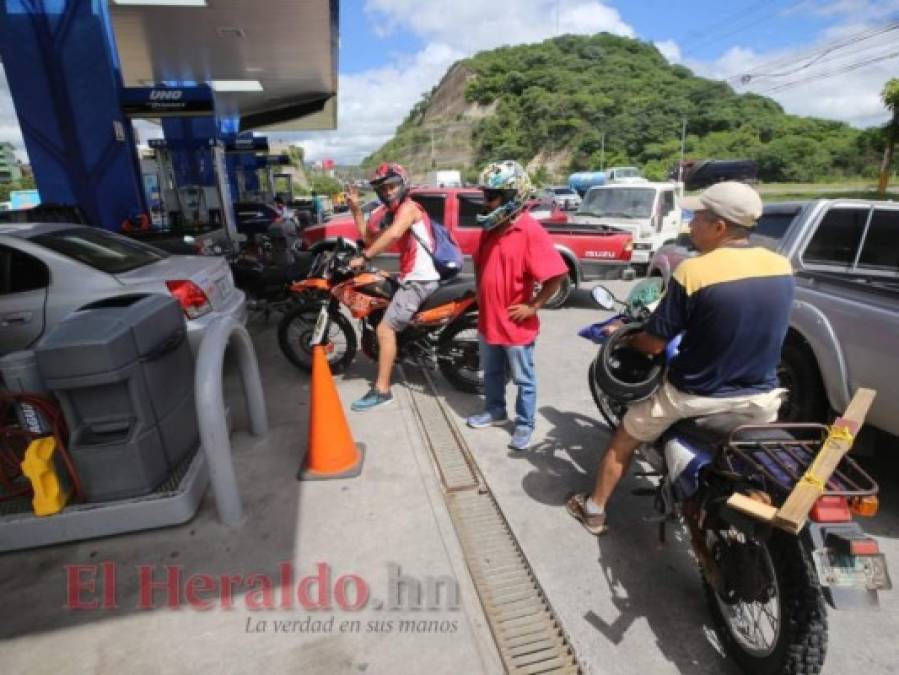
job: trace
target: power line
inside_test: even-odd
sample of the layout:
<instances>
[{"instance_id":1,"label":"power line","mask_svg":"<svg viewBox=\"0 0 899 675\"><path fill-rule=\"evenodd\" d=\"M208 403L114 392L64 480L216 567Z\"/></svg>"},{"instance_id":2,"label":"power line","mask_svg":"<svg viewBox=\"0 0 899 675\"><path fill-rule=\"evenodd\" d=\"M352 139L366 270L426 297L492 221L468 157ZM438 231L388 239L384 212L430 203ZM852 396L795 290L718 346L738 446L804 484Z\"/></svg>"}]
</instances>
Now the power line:
<instances>
[{"instance_id":1,"label":"power line","mask_svg":"<svg viewBox=\"0 0 899 675\"><path fill-rule=\"evenodd\" d=\"M885 26L861 31L844 38L840 38L803 53L786 55L760 65L753 71L733 76L726 81L735 83L739 82L745 84L751 80L772 77L783 77L806 69L812 66L832 59L833 52L883 36L899 28L899 23L893 23ZM893 44L892 36L886 36L888 40L871 43L857 48L853 56L858 56L858 53ZM789 64L794 64L799 61L806 61L799 66L780 72L758 72L762 70L768 70L782 68ZM842 54L835 58L843 58Z\"/></svg>"},{"instance_id":2,"label":"power line","mask_svg":"<svg viewBox=\"0 0 899 675\"><path fill-rule=\"evenodd\" d=\"M799 60L812 58L822 52L839 48L863 41L876 34L884 31L884 28L868 28L843 38L838 38L810 49L805 52L789 53L757 65L755 70L781 68L788 64L794 63ZM743 76L737 75L728 80L738 80ZM893 23L885 28L892 29ZM749 75L755 74L750 70Z\"/></svg>"},{"instance_id":3,"label":"power line","mask_svg":"<svg viewBox=\"0 0 899 675\"><path fill-rule=\"evenodd\" d=\"M814 74L807 77L780 84L757 93L766 94L789 89L799 85L825 79L841 74L854 71L867 66L899 56L899 50L880 55L850 64L846 64L833 70Z\"/></svg>"},{"instance_id":4,"label":"power line","mask_svg":"<svg viewBox=\"0 0 899 675\"><path fill-rule=\"evenodd\" d=\"M716 33L704 39L700 40L689 49L683 53L685 57L695 53L698 47L707 47L739 33L743 32L764 22L783 11L790 9L801 4L801 0L798 0L786 8L777 8L760 16L749 22L738 26L732 30L722 33ZM762 7L760 3L757 7Z\"/></svg>"},{"instance_id":5,"label":"power line","mask_svg":"<svg viewBox=\"0 0 899 675\"><path fill-rule=\"evenodd\" d=\"M708 34L716 30L720 27L724 26L738 19L753 13L766 4L770 4L773 0L765 0L762 2L751 2L736 13L727 16L703 27L692 30L681 39L681 42L686 43L692 41L693 36L703 36L696 42L702 42L708 39Z\"/></svg>"}]
</instances>

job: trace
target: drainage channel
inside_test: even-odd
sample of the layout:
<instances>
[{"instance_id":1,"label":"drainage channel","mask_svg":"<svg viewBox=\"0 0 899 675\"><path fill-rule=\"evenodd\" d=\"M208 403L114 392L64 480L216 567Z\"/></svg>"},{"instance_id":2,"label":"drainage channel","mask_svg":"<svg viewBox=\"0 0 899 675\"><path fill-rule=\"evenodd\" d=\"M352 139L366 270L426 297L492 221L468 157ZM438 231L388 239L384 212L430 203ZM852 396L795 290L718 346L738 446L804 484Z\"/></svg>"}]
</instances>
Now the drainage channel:
<instances>
[{"instance_id":1,"label":"drainage channel","mask_svg":"<svg viewBox=\"0 0 899 675\"><path fill-rule=\"evenodd\" d=\"M405 365L404 374L413 408L432 454L444 488L444 497L463 550L464 556L506 671L514 675L561 674L581 674L581 670L569 642L492 494L483 479L463 437L440 399L427 371Z\"/></svg>"}]
</instances>

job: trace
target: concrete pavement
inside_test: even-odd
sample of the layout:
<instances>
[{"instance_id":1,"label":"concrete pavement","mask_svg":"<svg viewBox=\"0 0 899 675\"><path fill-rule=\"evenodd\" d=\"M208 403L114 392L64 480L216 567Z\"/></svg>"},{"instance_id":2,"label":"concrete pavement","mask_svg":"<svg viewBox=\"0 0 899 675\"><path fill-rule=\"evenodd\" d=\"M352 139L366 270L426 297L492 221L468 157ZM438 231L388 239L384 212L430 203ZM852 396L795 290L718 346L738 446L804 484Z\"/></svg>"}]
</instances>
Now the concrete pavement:
<instances>
[{"instance_id":1,"label":"concrete pavement","mask_svg":"<svg viewBox=\"0 0 899 675\"><path fill-rule=\"evenodd\" d=\"M356 479L300 483L294 479L306 441L309 378L289 365L278 349L273 326L252 328L262 373L272 431L260 441L239 430L233 438L236 469L247 515L240 527L230 529L218 523L211 494L207 494L198 516L183 526L2 555L0 559L0 595L4 600L4 619L0 623L0 661L4 674L171 673L414 673L498 673L502 669L471 583L429 459L412 420L404 390L397 389L397 404L369 416L347 413L356 438L368 447L363 473ZM326 596L319 595L320 581L305 583L307 610L295 599L293 609L282 610L282 563L294 572L289 584L296 596L303 577L318 577L324 564L330 576ZM152 609L139 609L141 581L138 565L148 566L151 580L161 585L171 578L167 565L179 573L178 610L168 607L168 589L158 587L149 598ZM337 384L345 406L367 389L369 368L361 358ZM99 609L67 609L67 566L81 565L82 590L75 601L100 604ZM408 589L418 582L426 593L428 579L442 580L434 609L413 609ZM195 600L210 598L208 609L193 608L187 600L188 579L194 575L211 575L209 592L200 577ZM238 382L230 377L228 398L235 413L235 429L245 429ZM234 586L231 610L222 596L221 575L242 577L247 583ZM273 609L247 609L248 601L266 607L265 581L246 579L254 574L270 578ZM390 609L391 575L405 577L397 609ZM113 587L107 570L115 570L114 608L104 609L105 591ZM361 580L369 593L364 609L356 609ZM458 603L453 607L448 589L452 580L458 582Z\"/></svg>"},{"instance_id":2,"label":"concrete pavement","mask_svg":"<svg viewBox=\"0 0 899 675\"><path fill-rule=\"evenodd\" d=\"M196 518L184 526L0 556L0 589L8 607L0 627L0 658L4 673L189 673L213 670L222 672L385 673L498 673L503 671L443 500L430 455L425 448L402 386L395 387L396 403L374 414L347 413L355 436L369 448L362 475L354 480L298 483L293 479L305 444L309 378L290 367L278 350L272 325L253 327L273 432L261 441L239 431L234 436L235 459L247 516L241 527L230 529L218 524L209 494ZM629 494L645 482L630 475L612 502L610 535L594 539L563 511L567 493L588 488L609 433L600 421L587 388L587 366L596 348L576 335L577 329L604 316L581 289L563 310L543 313L544 328L536 352L539 382L537 435L533 449L519 454L506 449L511 428L466 429L463 418L480 410L480 399L454 391L438 374L433 377L587 673L734 673L711 630L696 566L679 530L671 526L667 546L659 546L657 526L643 519L654 514L651 500ZM825 674L861 669L874 674L893 672L899 657L899 596L883 592L881 612L830 612L830 645ZM221 576L265 575L273 580L273 610L248 610L250 600L265 604L265 594L238 587L230 610L219 594L208 610L187 606L186 592L179 593L180 609L166 607L166 590L157 588L150 597L153 609L139 609L140 580L136 565L147 565L154 582L166 579L166 565L178 568L183 591L191 574ZM899 462L889 458L869 466L884 487L880 516L864 522L899 575ZM442 594L435 609L378 609L392 595L391 574L405 576L405 587L431 578L458 582L458 609ZM67 610L67 565L98 565L95 589L83 584L81 601L104 601L104 561L116 569L115 609ZM299 582L327 567L331 592L328 609L280 609L282 563L291 563L293 589L304 588L310 605L322 604L317 581ZM345 407L365 390L375 368L361 355L337 384ZM228 378L236 429L245 429L237 381ZM359 585L354 574L370 593L364 608L354 610ZM624 294L628 285L613 282L613 289ZM81 581L94 579L87 567Z\"/></svg>"},{"instance_id":3,"label":"concrete pavement","mask_svg":"<svg viewBox=\"0 0 899 675\"><path fill-rule=\"evenodd\" d=\"M739 672L724 657L712 630L696 566L680 528L668 527L668 545L659 545L657 525L643 520L655 514L651 498L632 496L631 489L647 485L646 480L627 476L609 507L611 532L599 539L590 535L562 507L568 492L588 490L609 437L587 387L587 369L597 347L576 335L578 329L607 316L593 302L586 290L578 290L563 310L541 313L542 331L535 350L539 387L537 432L533 449L518 454L506 448L511 428L464 429L465 436L484 475L569 636L585 672L604 675L643 672L705 674ZM899 630L899 593L882 592L880 612L829 611L830 645L824 672L894 673L899 662L899 645L894 638ZM887 459L874 462L871 471L883 486L881 513L874 519L862 519L862 525L877 537L896 578L899 570L899 470L899 447L881 448ZM454 391L442 380L442 393L460 418L478 410L479 403ZM607 283L620 298L626 295L628 283ZM513 406L514 387L509 386L508 403Z\"/></svg>"}]
</instances>

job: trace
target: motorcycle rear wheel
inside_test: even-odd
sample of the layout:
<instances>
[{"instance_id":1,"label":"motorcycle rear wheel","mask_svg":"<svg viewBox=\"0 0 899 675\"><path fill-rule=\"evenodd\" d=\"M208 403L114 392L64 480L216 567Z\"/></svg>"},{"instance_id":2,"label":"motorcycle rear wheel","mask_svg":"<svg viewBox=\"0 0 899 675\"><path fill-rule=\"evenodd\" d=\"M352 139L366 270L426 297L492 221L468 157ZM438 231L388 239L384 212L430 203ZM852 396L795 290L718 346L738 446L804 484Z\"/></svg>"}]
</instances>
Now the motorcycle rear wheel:
<instances>
[{"instance_id":1,"label":"motorcycle rear wheel","mask_svg":"<svg viewBox=\"0 0 899 675\"><path fill-rule=\"evenodd\" d=\"M824 665L828 639L826 613L823 596L813 565L798 539L784 532L776 531L764 542L750 542L760 547L759 563L766 569L759 570L771 580L766 590L769 597L765 603L759 601L747 602L732 590L716 591L703 575L703 585L716 630L728 655L746 672L762 675L789 674L818 674ZM724 579L744 579L747 570L727 569L727 563L716 556ZM713 538L718 533L707 533Z\"/></svg>"},{"instance_id":2,"label":"motorcycle rear wheel","mask_svg":"<svg viewBox=\"0 0 899 675\"><path fill-rule=\"evenodd\" d=\"M440 337L438 348L439 369L449 382L457 389L464 392L477 394L483 392L483 372L480 360L480 344L477 323L477 314L469 314L464 316L454 324L446 328Z\"/></svg>"},{"instance_id":3,"label":"motorcycle rear wheel","mask_svg":"<svg viewBox=\"0 0 899 675\"><path fill-rule=\"evenodd\" d=\"M310 342L321 307L320 305L301 305L285 314L278 325L278 339L281 350L293 365L306 372L312 372L312 353ZM340 312L331 312L326 351L331 372L336 375L343 372L354 359L357 348L356 334L350 321Z\"/></svg>"}]
</instances>

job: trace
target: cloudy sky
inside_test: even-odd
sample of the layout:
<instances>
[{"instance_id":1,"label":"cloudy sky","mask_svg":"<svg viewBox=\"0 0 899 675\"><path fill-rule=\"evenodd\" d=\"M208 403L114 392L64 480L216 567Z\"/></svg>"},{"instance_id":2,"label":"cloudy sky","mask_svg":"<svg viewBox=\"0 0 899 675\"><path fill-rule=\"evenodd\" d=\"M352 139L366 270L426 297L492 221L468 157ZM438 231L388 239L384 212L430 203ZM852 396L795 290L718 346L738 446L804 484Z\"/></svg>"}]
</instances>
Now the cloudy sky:
<instances>
[{"instance_id":1,"label":"cloudy sky","mask_svg":"<svg viewBox=\"0 0 899 675\"><path fill-rule=\"evenodd\" d=\"M899 0L739 0L730 4L716 0L512 0L505 3L488 3L478 0L344 0L340 8L339 118L337 131L285 137L302 141L309 159L333 158L340 163L355 163L387 140L418 98L436 84L452 63L476 52L508 44L536 42L564 33L589 34L604 31L653 42L671 62L684 64L701 76L727 80L738 92L753 91L770 96L791 113L842 120L861 127L884 123L888 117L878 95L889 77L899 77ZM0 76L0 139L22 143L4 79Z\"/></svg>"}]
</instances>

